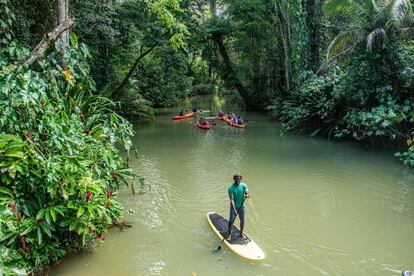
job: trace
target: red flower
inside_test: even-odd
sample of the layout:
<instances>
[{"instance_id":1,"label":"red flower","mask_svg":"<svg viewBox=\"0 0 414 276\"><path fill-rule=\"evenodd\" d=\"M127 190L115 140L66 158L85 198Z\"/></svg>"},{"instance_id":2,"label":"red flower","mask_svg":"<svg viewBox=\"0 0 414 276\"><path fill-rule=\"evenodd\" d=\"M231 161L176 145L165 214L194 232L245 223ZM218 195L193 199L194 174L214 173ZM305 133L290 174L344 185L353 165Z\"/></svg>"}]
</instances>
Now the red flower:
<instances>
[{"instance_id":1,"label":"red flower","mask_svg":"<svg viewBox=\"0 0 414 276\"><path fill-rule=\"evenodd\" d=\"M119 176L117 171L116 170L113 174L113 177L117 180Z\"/></svg>"},{"instance_id":2,"label":"red flower","mask_svg":"<svg viewBox=\"0 0 414 276\"><path fill-rule=\"evenodd\" d=\"M83 133L88 134L92 133L90 132L92 131L88 129L84 129Z\"/></svg>"},{"instance_id":3,"label":"red flower","mask_svg":"<svg viewBox=\"0 0 414 276\"><path fill-rule=\"evenodd\" d=\"M105 205L105 206L108 210L110 206L110 202L108 200Z\"/></svg>"},{"instance_id":4,"label":"red flower","mask_svg":"<svg viewBox=\"0 0 414 276\"><path fill-rule=\"evenodd\" d=\"M22 219L22 215L19 216L19 221L23 220Z\"/></svg>"},{"instance_id":5,"label":"red flower","mask_svg":"<svg viewBox=\"0 0 414 276\"><path fill-rule=\"evenodd\" d=\"M30 139L32 137L30 132L28 132L24 134L24 136L26 139Z\"/></svg>"},{"instance_id":6,"label":"red flower","mask_svg":"<svg viewBox=\"0 0 414 276\"><path fill-rule=\"evenodd\" d=\"M110 198L112 196L113 190L109 190L107 193L107 198Z\"/></svg>"},{"instance_id":7,"label":"red flower","mask_svg":"<svg viewBox=\"0 0 414 276\"><path fill-rule=\"evenodd\" d=\"M89 233L93 233L94 231L92 227L90 226L88 226Z\"/></svg>"},{"instance_id":8,"label":"red flower","mask_svg":"<svg viewBox=\"0 0 414 276\"><path fill-rule=\"evenodd\" d=\"M87 191L85 199L86 199L86 202L90 202L91 200L92 193L89 191Z\"/></svg>"}]
</instances>

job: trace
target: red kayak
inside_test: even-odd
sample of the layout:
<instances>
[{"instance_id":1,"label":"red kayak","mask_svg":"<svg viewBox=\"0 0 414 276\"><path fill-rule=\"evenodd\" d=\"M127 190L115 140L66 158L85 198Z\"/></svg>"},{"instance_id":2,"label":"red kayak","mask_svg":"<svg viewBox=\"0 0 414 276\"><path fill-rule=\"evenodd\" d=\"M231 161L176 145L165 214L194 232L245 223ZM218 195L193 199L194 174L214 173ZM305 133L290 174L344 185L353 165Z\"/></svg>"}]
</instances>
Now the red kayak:
<instances>
[{"instance_id":1,"label":"red kayak","mask_svg":"<svg viewBox=\"0 0 414 276\"><path fill-rule=\"evenodd\" d=\"M204 125L203 125L199 123L197 123L197 126L202 129L206 130L210 129L210 124Z\"/></svg>"},{"instance_id":2,"label":"red kayak","mask_svg":"<svg viewBox=\"0 0 414 276\"><path fill-rule=\"evenodd\" d=\"M219 120L224 120L224 115L221 116L217 115L216 114L216 118Z\"/></svg>"},{"instance_id":3,"label":"red kayak","mask_svg":"<svg viewBox=\"0 0 414 276\"><path fill-rule=\"evenodd\" d=\"M190 112L192 113L188 113L183 115L177 115L172 117L173 120L177 120L184 119L192 117L198 113L196 112Z\"/></svg>"}]
</instances>

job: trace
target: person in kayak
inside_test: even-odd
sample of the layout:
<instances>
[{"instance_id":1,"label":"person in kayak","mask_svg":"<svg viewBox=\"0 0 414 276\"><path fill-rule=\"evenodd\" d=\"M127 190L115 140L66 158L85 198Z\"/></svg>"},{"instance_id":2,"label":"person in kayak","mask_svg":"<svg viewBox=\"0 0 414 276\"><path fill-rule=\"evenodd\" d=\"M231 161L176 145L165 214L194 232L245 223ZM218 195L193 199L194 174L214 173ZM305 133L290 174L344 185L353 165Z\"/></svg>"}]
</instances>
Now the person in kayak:
<instances>
[{"instance_id":1,"label":"person in kayak","mask_svg":"<svg viewBox=\"0 0 414 276\"><path fill-rule=\"evenodd\" d=\"M195 113L197 112L197 106L195 106L192 108L192 112Z\"/></svg>"},{"instance_id":2,"label":"person in kayak","mask_svg":"<svg viewBox=\"0 0 414 276\"><path fill-rule=\"evenodd\" d=\"M199 122L201 126L202 125L209 125L209 122L205 119L202 117Z\"/></svg>"},{"instance_id":3,"label":"person in kayak","mask_svg":"<svg viewBox=\"0 0 414 276\"><path fill-rule=\"evenodd\" d=\"M184 110L182 108L179 114L179 116L184 116Z\"/></svg>"},{"instance_id":4,"label":"person in kayak","mask_svg":"<svg viewBox=\"0 0 414 276\"><path fill-rule=\"evenodd\" d=\"M228 225L228 230L225 236L226 240L231 240L231 231L232 223L234 223L234 219L237 214L239 216L240 224L240 238L244 238L243 232L245 220L245 212L244 207L242 204L245 198L249 198L248 188L247 184L243 183L241 174L237 173L233 175L234 182L228 189L228 193L230 200L230 217Z\"/></svg>"}]
</instances>

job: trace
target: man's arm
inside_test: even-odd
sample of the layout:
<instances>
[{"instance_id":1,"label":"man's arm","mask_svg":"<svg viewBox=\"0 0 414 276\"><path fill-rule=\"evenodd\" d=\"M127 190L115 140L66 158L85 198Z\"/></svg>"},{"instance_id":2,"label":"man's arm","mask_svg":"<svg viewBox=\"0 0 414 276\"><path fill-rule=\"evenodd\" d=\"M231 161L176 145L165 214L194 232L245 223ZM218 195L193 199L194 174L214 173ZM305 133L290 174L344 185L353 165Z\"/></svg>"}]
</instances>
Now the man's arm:
<instances>
[{"instance_id":1,"label":"man's arm","mask_svg":"<svg viewBox=\"0 0 414 276\"><path fill-rule=\"evenodd\" d=\"M237 211L235 207L234 198L234 194L231 194L231 199L230 197L231 202L231 205L235 213L235 215L237 215Z\"/></svg>"},{"instance_id":2,"label":"man's arm","mask_svg":"<svg viewBox=\"0 0 414 276\"><path fill-rule=\"evenodd\" d=\"M249 192L248 188L246 184L244 184L244 198L249 198Z\"/></svg>"}]
</instances>

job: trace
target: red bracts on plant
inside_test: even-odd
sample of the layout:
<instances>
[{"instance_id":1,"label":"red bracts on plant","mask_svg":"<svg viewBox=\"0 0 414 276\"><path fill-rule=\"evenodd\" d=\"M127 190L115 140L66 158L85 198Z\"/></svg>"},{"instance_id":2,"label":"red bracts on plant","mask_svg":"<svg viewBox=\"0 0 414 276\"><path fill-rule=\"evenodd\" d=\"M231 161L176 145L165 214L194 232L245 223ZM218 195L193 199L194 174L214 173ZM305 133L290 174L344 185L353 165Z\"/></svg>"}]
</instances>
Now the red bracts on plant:
<instances>
[{"instance_id":1,"label":"red bracts on plant","mask_svg":"<svg viewBox=\"0 0 414 276\"><path fill-rule=\"evenodd\" d=\"M113 174L114 179L116 179L117 180L119 176L117 171L116 170Z\"/></svg>"},{"instance_id":2,"label":"red bracts on plant","mask_svg":"<svg viewBox=\"0 0 414 276\"><path fill-rule=\"evenodd\" d=\"M113 190L109 190L107 193L107 198L110 198L112 196Z\"/></svg>"},{"instance_id":3,"label":"red bracts on plant","mask_svg":"<svg viewBox=\"0 0 414 276\"><path fill-rule=\"evenodd\" d=\"M17 216L17 208L15 203L10 203L8 206L12 209L14 214Z\"/></svg>"},{"instance_id":4,"label":"red bracts on plant","mask_svg":"<svg viewBox=\"0 0 414 276\"><path fill-rule=\"evenodd\" d=\"M88 226L88 230L90 234L91 232L91 235L94 231L92 227L90 226Z\"/></svg>"},{"instance_id":5,"label":"red bracts on plant","mask_svg":"<svg viewBox=\"0 0 414 276\"><path fill-rule=\"evenodd\" d=\"M17 211L17 207L15 203L11 203L8 205L13 211L13 212L18 220L21 221L21 215L20 218Z\"/></svg>"},{"instance_id":6,"label":"red bracts on plant","mask_svg":"<svg viewBox=\"0 0 414 276\"><path fill-rule=\"evenodd\" d=\"M86 199L86 202L90 202L91 200L92 193L89 191L87 191L85 199Z\"/></svg>"},{"instance_id":7,"label":"red bracts on plant","mask_svg":"<svg viewBox=\"0 0 414 276\"><path fill-rule=\"evenodd\" d=\"M26 245L25 239L24 236L20 235L19 236L19 237L22 247L25 251L27 253L29 253L30 250L29 249Z\"/></svg>"},{"instance_id":8,"label":"red bracts on plant","mask_svg":"<svg viewBox=\"0 0 414 276\"><path fill-rule=\"evenodd\" d=\"M110 202L108 200L105 205L105 206L108 210L110 206Z\"/></svg>"},{"instance_id":9,"label":"red bracts on plant","mask_svg":"<svg viewBox=\"0 0 414 276\"><path fill-rule=\"evenodd\" d=\"M92 133L90 132L92 131L88 129L84 129L83 133L88 134Z\"/></svg>"}]
</instances>

